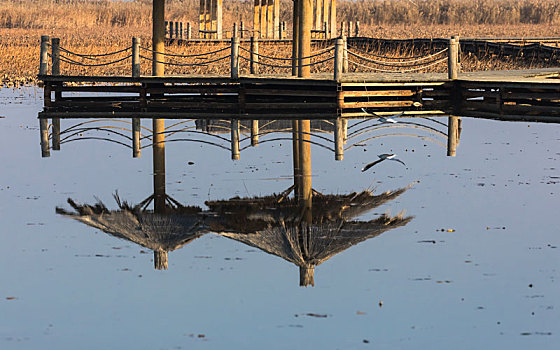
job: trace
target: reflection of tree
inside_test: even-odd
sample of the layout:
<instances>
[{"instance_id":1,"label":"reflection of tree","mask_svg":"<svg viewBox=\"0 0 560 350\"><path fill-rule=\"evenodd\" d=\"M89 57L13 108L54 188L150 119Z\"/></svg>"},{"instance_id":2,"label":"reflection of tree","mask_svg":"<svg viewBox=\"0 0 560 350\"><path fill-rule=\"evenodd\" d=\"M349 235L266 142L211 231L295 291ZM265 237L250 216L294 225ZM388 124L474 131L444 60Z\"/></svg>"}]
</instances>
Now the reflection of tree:
<instances>
[{"instance_id":1,"label":"reflection of tree","mask_svg":"<svg viewBox=\"0 0 560 350\"><path fill-rule=\"evenodd\" d=\"M219 201L206 203L217 215L216 219L209 221L210 229L224 236L257 248L291 262L300 267L300 286L314 285L314 267L354 245L394 228L406 225L413 218L400 215L392 217L385 214L372 221L350 221L351 219L395 198L407 190L407 187L393 192L388 192L375 196L368 191L346 195L316 195L313 199L311 224L302 219L302 216L294 200L283 200L281 196L277 197L249 198L245 199L233 198L228 201Z\"/></svg>"},{"instance_id":2,"label":"reflection of tree","mask_svg":"<svg viewBox=\"0 0 560 350\"><path fill-rule=\"evenodd\" d=\"M57 213L71 217L85 224L101 230L113 236L133 242L154 251L154 265L156 269L168 269L168 252L178 249L204 234L203 216L199 207L188 207L179 205L168 206L165 215L142 209L144 202L132 207L125 202L121 202L117 194L115 197L119 210L108 210L101 201L94 205L79 205L69 198L68 202L76 212L69 212L61 208L56 208Z\"/></svg>"}]
</instances>

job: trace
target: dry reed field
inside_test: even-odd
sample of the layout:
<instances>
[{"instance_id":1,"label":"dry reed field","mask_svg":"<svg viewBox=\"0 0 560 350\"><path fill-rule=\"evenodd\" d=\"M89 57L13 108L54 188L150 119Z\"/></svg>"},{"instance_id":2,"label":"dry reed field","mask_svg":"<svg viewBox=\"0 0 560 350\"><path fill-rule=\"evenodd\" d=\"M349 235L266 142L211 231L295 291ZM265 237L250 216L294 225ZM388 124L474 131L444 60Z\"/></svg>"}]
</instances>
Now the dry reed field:
<instances>
[{"instance_id":1,"label":"dry reed field","mask_svg":"<svg viewBox=\"0 0 560 350\"><path fill-rule=\"evenodd\" d=\"M61 45L71 51L86 54L110 52L130 46L133 36L140 37L145 46L149 46L151 34L151 0L123 1L90 0L5 0L0 3L0 85L14 86L35 83L38 69L40 35L47 35L61 38ZM560 0L478 0L474 1L446 0L338 0L338 22L359 20L361 24L361 35L386 38L433 38L457 35L464 37L560 37ZM494 69L533 68L547 65L541 62L519 61L514 58L503 59L496 57L476 57L472 55L461 55L462 67L465 71ZM252 1L224 0L224 31L230 31L234 22L244 21L246 27L252 24ZM189 22L195 26L198 15L198 0L169 0L166 9L166 20ZM130 74L130 61L123 61L118 67L81 67L62 65L63 74ZM225 74L229 72L229 62L223 61L206 67L172 67L167 71L172 74L198 73L205 74ZM226 45L201 44L185 46L173 45L167 48L172 52L180 54L193 54L211 51ZM261 44L261 54L277 57L291 57L291 48L288 44L276 47ZM281 5L281 21L285 21L291 26L292 1L282 0ZM418 54L410 48L403 47L391 52L376 52L395 57ZM290 72L285 68L261 67L263 73ZM150 62L143 62L142 74L150 74ZM333 62L317 66L316 71L327 71ZM248 70L247 63L241 62L242 73Z\"/></svg>"}]
</instances>

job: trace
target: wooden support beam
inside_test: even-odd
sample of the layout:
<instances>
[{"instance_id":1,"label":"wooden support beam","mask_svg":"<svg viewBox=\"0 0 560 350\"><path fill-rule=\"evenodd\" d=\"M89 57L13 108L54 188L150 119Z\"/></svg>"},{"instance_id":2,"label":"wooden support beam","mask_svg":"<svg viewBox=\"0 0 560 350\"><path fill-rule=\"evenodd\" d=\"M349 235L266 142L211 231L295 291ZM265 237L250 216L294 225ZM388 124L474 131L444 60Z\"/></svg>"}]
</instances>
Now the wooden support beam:
<instances>
[{"instance_id":1,"label":"wooden support beam","mask_svg":"<svg viewBox=\"0 0 560 350\"><path fill-rule=\"evenodd\" d=\"M299 40L298 71L298 77L309 78L311 73L310 59L311 53L311 32L313 20L313 0L299 0L300 7L300 22Z\"/></svg>"},{"instance_id":2,"label":"wooden support beam","mask_svg":"<svg viewBox=\"0 0 560 350\"><path fill-rule=\"evenodd\" d=\"M259 27L260 33L260 38L267 38L267 23L266 19L267 13L267 4L268 0L259 0L261 1L260 6L260 29Z\"/></svg>"},{"instance_id":3,"label":"wooden support beam","mask_svg":"<svg viewBox=\"0 0 560 350\"><path fill-rule=\"evenodd\" d=\"M267 19L266 34L267 38L273 38L275 37L274 24L274 0L267 0Z\"/></svg>"},{"instance_id":4,"label":"wooden support beam","mask_svg":"<svg viewBox=\"0 0 560 350\"><path fill-rule=\"evenodd\" d=\"M164 23L165 11L165 0L153 0L153 20L152 47L153 51L152 74L154 76L163 76L165 72L165 58L164 54L165 50L165 27Z\"/></svg>"},{"instance_id":5,"label":"wooden support beam","mask_svg":"<svg viewBox=\"0 0 560 350\"><path fill-rule=\"evenodd\" d=\"M223 38L223 0L215 0L216 2L216 15L215 22L216 20L216 25L215 29L217 33L215 35L217 40L218 39L219 40Z\"/></svg>"},{"instance_id":6,"label":"wooden support beam","mask_svg":"<svg viewBox=\"0 0 560 350\"><path fill-rule=\"evenodd\" d=\"M50 38L49 36L42 35L41 37L40 58L40 62L39 75L47 75L48 73L48 49Z\"/></svg>"},{"instance_id":7,"label":"wooden support beam","mask_svg":"<svg viewBox=\"0 0 560 350\"><path fill-rule=\"evenodd\" d=\"M342 77L343 69L344 44L344 42L342 38L338 38L335 43L335 47L334 70L334 80L339 82ZM342 98L343 101L344 99L344 95L342 95L346 92L341 92Z\"/></svg>"},{"instance_id":8,"label":"wooden support beam","mask_svg":"<svg viewBox=\"0 0 560 350\"><path fill-rule=\"evenodd\" d=\"M331 38L337 37L337 30L336 9L336 0L330 0L329 15L330 26L331 34Z\"/></svg>"},{"instance_id":9,"label":"wooden support beam","mask_svg":"<svg viewBox=\"0 0 560 350\"><path fill-rule=\"evenodd\" d=\"M133 37L132 40L132 77L140 77L141 73L140 56L140 51L141 39L137 37Z\"/></svg>"},{"instance_id":10,"label":"wooden support beam","mask_svg":"<svg viewBox=\"0 0 560 350\"><path fill-rule=\"evenodd\" d=\"M258 38L259 36L260 38L260 0L254 0L253 24L253 36Z\"/></svg>"},{"instance_id":11,"label":"wooden support beam","mask_svg":"<svg viewBox=\"0 0 560 350\"><path fill-rule=\"evenodd\" d=\"M298 76L298 70L299 40L299 33L300 23L299 16L300 18L299 9L299 2L302 0L293 0L293 15L292 20L293 18L292 41L292 76Z\"/></svg>"},{"instance_id":12,"label":"wooden support beam","mask_svg":"<svg viewBox=\"0 0 560 350\"><path fill-rule=\"evenodd\" d=\"M231 78L234 79L238 79L239 77L239 47L240 39L238 38L232 38L231 41Z\"/></svg>"},{"instance_id":13,"label":"wooden support beam","mask_svg":"<svg viewBox=\"0 0 560 350\"><path fill-rule=\"evenodd\" d=\"M276 39L282 39L282 29L280 21L279 22L280 16L280 0L272 0L274 1L273 8L274 6L273 13L273 24L274 36L272 36Z\"/></svg>"},{"instance_id":14,"label":"wooden support beam","mask_svg":"<svg viewBox=\"0 0 560 350\"><path fill-rule=\"evenodd\" d=\"M51 51L52 61L52 75L60 75L60 39L58 38L52 38L51 41L51 47L52 53Z\"/></svg>"},{"instance_id":15,"label":"wooden support beam","mask_svg":"<svg viewBox=\"0 0 560 350\"><path fill-rule=\"evenodd\" d=\"M459 37L454 36L450 38L448 46L448 79L457 79L459 71L459 63L458 59L459 51Z\"/></svg>"},{"instance_id":16,"label":"wooden support beam","mask_svg":"<svg viewBox=\"0 0 560 350\"><path fill-rule=\"evenodd\" d=\"M258 38L254 36L252 36L250 40L250 73L253 74L258 74L258 66L259 58L258 54L259 50Z\"/></svg>"}]
</instances>

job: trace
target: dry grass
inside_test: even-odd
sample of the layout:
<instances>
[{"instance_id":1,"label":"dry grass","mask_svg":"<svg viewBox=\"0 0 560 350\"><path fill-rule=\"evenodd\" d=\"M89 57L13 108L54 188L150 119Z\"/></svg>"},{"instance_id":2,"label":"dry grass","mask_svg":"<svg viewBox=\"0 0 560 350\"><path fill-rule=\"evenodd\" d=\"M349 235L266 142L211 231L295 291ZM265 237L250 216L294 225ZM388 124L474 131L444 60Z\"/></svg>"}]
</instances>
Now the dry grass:
<instances>
[{"instance_id":1,"label":"dry grass","mask_svg":"<svg viewBox=\"0 0 560 350\"><path fill-rule=\"evenodd\" d=\"M33 83L38 70L39 48L39 39L42 34L61 38L61 45L73 51L84 53L98 53L112 51L129 46L133 36L141 37L144 43L149 43L151 35L151 0L126 1L38 0L5 0L0 3L0 83L13 85ZM406 0L369 1L359 0L338 0L338 21L360 20L363 35L390 38L433 37L448 37L455 34L465 37L507 36L511 37L560 36L560 0L519 1L509 0L478 0L467 2L459 0L414 0L417 6ZM479 58L467 56L463 58L463 69L470 70L536 67L536 63L497 59L493 57ZM224 29L228 30L234 22L242 20L249 26L252 21L252 1L224 0ZM198 13L198 0L167 0L166 19L195 23ZM122 67L110 68L96 68L65 70L70 74L129 74L130 68L126 62ZM203 69L199 68L170 68L169 73L227 73L230 67L226 64ZM292 51L288 45L274 48L262 45L262 53L278 57L289 57ZM171 51L179 53L197 53L213 50L216 46L201 45L188 47L169 47ZM291 0L281 0L281 20L291 23ZM288 69L266 68L265 73L288 72ZM149 73L149 62L144 62L143 73ZM326 64L316 69L322 72L330 67ZM247 64L242 62L242 68L247 70Z\"/></svg>"}]
</instances>

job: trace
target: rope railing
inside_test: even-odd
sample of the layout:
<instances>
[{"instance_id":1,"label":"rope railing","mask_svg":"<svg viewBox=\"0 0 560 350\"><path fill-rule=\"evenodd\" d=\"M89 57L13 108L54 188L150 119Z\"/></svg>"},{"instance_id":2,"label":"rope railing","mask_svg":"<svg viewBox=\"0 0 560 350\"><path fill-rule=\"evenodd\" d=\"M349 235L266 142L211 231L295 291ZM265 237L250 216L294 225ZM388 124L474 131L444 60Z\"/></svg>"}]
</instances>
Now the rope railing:
<instances>
[{"instance_id":1,"label":"rope railing","mask_svg":"<svg viewBox=\"0 0 560 350\"><path fill-rule=\"evenodd\" d=\"M360 67L367 68L373 71L375 71L385 73L397 73L395 72L401 73L414 72L429 68L436 65L446 61L449 59L446 57L441 59L434 61L430 64L424 65L417 67L409 69L399 70L392 70L382 69L365 65L350 59L349 58L348 62Z\"/></svg>"},{"instance_id":2,"label":"rope railing","mask_svg":"<svg viewBox=\"0 0 560 350\"><path fill-rule=\"evenodd\" d=\"M87 59L91 59L93 60L98 58L99 57L104 57L111 56L124 52L128 51L132 49L132 45L128 47L123 49L108 53L98 54L80 54L67 49L63 47L59 47L61 52L64 52L68 54Z\"/></svg>"},{"instance_id":3,"label":"rope railing","mask_svg":"<svg viewBox=\"0 0 560 350\"><path fill-rule=\"evenodd\" d=\"M254 52L252 52L248 49L244 47L240 46L240 49L244 51L255 55L259 57L259 58L263 58L275 60L289 61L293 61L293 57L287 58L277 57L273 57L261 54ZM304 57L301 59L309 59L322 55L331 51L334 50L334 46L332 46L325 49L315 51L316 53L309 56Z\"/></svg>"},{"instance_id":4,"label":"rope railing","mask_svg":"<svg viewBox=\"0 0 560 350\"><path fill-rule=\"evenodd\" d=\"M276 68L292 68L292 65L277 65L261 62L256 62L252 60L249 58L242 56L244 55L239 55L239 57L246 61L251 62L257 63L257 64L269 67ZM315 62L311 62L306 64L303 64L302 67L310 66L314 66L320 64L333 60L334 60L334 55L323 60ZM290 61L292 60L291 58Z\"/></svg>"},{"instance_id":5,"label":"rope railing","mask_svg":"<svg viewBox=\"0 0 560 350\"><path fill-rule=\"evenodd\" d=\"M212 60L204 62L198 63L185 63L165 62L161 61L141 55L140 54L140 58L153 62L162 64L167 65L182 67L197 66L206 66L213 63L229 58L231 56L225 56Z\"/></svg>"},{"instance_id":6,"label":"rope railing","mask_svg":"<svg viewBox=\"0 0 560 350\"><path fill-rule=\"evenodd\" d=\"M405 62L390 62L374 60L368 58L358 54L349 50L348 49L348 54L352 56L363 60L370 63L386 67L414 67L425 66L429 65L434 62L438 61L438 58L428 62L421 62L425 60L423 59L416 60L412 60ZM435 54L425 57L427 58L431 58L441 54L447 51L447 48Z\"/></svg>"},{"instance_id":7,"label":"rope railing","mask_svg":"<svg viewBox=\"0 0 560 350\"><path fill-rule=\"evenodd\" d=\"M397 58L385 56L380 56L372 54L366 51L365 54L384 59L389 60L398 61L391 64L411 65L420 62L425 61L445 53L448 51L448 47L439 51L429 55L410 57L402 57ZM348 52L355 56L373 63L379 64L381 65L390 63L386 61L380 61L371 59L361 55L355 52L348 50ZM364 52L354 47L350 47L353 49L363 54ZM404 59L409 59L403 62L402 60Z\"/></svg>"},{"instance_id":8,"label":"rope railing","mask_svg":"<svg viewBox=\"0 0 560 350\"><path fill-rule=\"evenodd\" d=\"M132 55L129 55L122 58L113 61L95 64L90 64L79 62L70 58L62 56L59 56L60 61L73 65L77 65L87 67L98 67L112 65L123 61L128 59L132 57ZM50 53L49 56L51 56Z\"/></svg>"},{"instance_id":9,"label":"rope railing","mask_svg":"<svg viewBox=\"0 0 560 350\"><path fill-rule=\"evenodd\" d=\"M171 57L188 58L206 56L229 50L231 48L228 46L225 47L217 50L204 53L187 55L181 54L163 52L159 52L154 50L147 47L140 47L140 49L165 56Z\"/></svg>"},{"instance_id":10,"label":"rope railing","mask_svg":"<svg viewBox=\"0 0 560 350\"><path fill-rule=\"evenodd\" d=\"M413 60L427 58L431 56L433 56L446 52L449 48L445 48L433 54L428 56L424 55L402 56L390 56L380 55L370 52L366 51L361 48L355 46L349 45L347 47L366 54L377 58L389 60L401 60L406 59Z\"/></svg>"}]
</instances>

